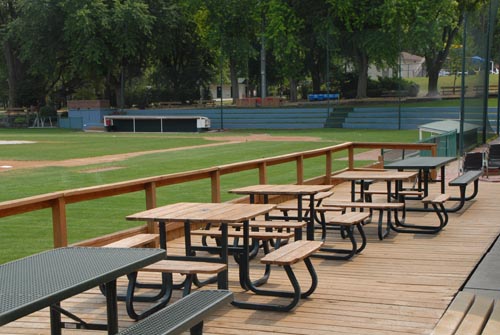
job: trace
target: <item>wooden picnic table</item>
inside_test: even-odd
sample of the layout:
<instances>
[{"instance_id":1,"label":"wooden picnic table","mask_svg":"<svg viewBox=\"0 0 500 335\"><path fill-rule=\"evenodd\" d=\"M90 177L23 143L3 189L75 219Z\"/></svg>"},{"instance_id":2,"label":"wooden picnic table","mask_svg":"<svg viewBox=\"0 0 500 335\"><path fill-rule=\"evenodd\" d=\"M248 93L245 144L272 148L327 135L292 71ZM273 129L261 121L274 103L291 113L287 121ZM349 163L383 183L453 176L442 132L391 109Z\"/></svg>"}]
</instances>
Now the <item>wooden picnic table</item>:
<instances>
[{"instance_id":1,"label":"wooden picnic table","mask_svg":"<svg viewBox=\"0 0 500 335\"><path fill-rule=\"evenodd\" d=\"M293 219L300 221L307 220L307 240L314 240L314 229L315 205L314 196L320 192L329 191L332 187L332 185L322 185L272 184L259 184L233 189L228 192L232 193L245 195L249 195L251 204L256 202L256 196L263 196L264 200L264 203L268 203L270 195L287 195L297 197L297 217L267 216L270 219L282 219L284 218L288 220ZM303 202L302 203L303 197L309 197L309 205L307 217L304 217Z\"/></svg>"},{"instance_id":2,"label":"wooden picnic table","mask_svg":"<svg viewBox=\"0 0 500 335\"><path fill-rule=\"evenodd\" d=\"M418 174L415 172L407 171L367 170L347 170L331 176L335 179L351 181L351 201L355 201L355 194L356 182L359 181L363 184L363 182L368 180L379 181L385 181L387 184L387 199L389 203L394 192L395 198L401 189L402 182L413 178ZM361 199L364 199L364 189L363 185L360 189L360 195ZM392 185L393 181L396 184L393 192Z\"/></svg>"},{"instance_id":3,"label":"wooden picnic table","mask_svg":"<svg viewBox=\"0 0 500 335\"><path fill-rule=\"evenodd\" d=\"M269 204L244 204L222 203L206 203L182 202L159 207L127 216L127 220L155 221L159 221L160 245L168 253L166 234L166 224L170 222L184 222L186 256L167 256L168 259L172 259L194 261L203 261L214 262L214 257L191 256L193 250L209 250L209 247L196 247L192 245L191 238L190 227L192 223L205 223L220 224L221 228L221 245L216 248L220 255L218 262L228 264L229 247L228 244L228 225L233 224L239 224L243 223L242 227L243 233L243 247L239 249L243 250L243 256L247 261L242 261L240 269L242 273L243 280L247 280L248 275L248 258L249 240L249 220L261 215L265 214L272 210L277 205ZM218 275L219 289L228 289L228 270L227 268Z\"/></svg>"}]
</instances>

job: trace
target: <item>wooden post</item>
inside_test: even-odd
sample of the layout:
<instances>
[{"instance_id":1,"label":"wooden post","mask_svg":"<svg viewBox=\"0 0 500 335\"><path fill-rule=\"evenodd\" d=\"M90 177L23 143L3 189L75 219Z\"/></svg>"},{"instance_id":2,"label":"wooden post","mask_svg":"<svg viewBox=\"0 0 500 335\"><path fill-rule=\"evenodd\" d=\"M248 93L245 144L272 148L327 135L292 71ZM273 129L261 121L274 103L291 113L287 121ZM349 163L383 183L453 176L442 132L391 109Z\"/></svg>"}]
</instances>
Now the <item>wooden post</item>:
<instances>
[{"instance_id":1,"label":"wooden post","mask_svg":"<svg viewBox=\"0 0 500 335\"><path fill-rule=\"evenodd\" d=\"M296 162L297 182L297 184L303 184L304 180L304 159L303 155L301 155L297 157Z\"/></svg>"},{"instance_id":2,"label":"wooden post","mask_svg":"<svg viewBox=\"0 0 500 335\"><path fill-rule=\"evenodd\" d=\"M434 157L438 156L437 155L437 145L433 145L431 149L431 155ZM430 177L435 180L436 178L437 180L437 172L435 169L430 172Z\"/></svg>"},{"instance_id":3,"label":"wooden post","mask_svg":"<svg viewBox=\"0 0 500 335\"><path fill-rule=\"evenodd\" d=\"M354 149L352 145L351 145L348 150L348 166L349 170L355 169L354 168Z\"/></svg>"},{"instance_id":4,"label":"wooden post","mask_svg":"<svg viewBox=\"0 0 500 335\"><path fill-rule=\"evenodd\" d=\"M263 163L259 163L259 184L267 184L267 166L266 162L261 162Z\"/></svg>"},{"instance_id":5,"label":"wooden post","mask_svg":"<svg viewBox=\"0 0 500 335\"><path fill-rule=\"evenodd\" d=\"M156 207L157 206L156 197L156 183L154 182L150 182L152 183L147 183L145 186L146 208L147 209L151 209ZM158 233L157 225L156 225L154 221L149 221L147 222L148 228L148 232L151 233Z\"/></svg>"},{"instance_id":6,"label":"wooden post","mask_svg":"<svg viewBox=\"0 0 500 335\"><path fill-rule=\"evenodd\" d=\"M325 185L329 185L331 184L332 176L332 152L330 151L328 151L325 156L326 161L325 164L325 179L324 183Z\"/></svg>"},{"instance_id":7,"label":"wooden post","mask_svg":"<svg viewBox=\"0 0 500 335\"><path fill-rule=\"evenodd\" d=\"M213 172L211 172L211 194L212 202L215 203L220 203L221 201L221 193L220 176L220 172L221 171L217 170Z\"/></svg>"},{"instance_id":8,"label":"wooden post","mask_svg":"<svg viewBox=\"0 0 500 335\"><path fill-rule=\"evenodd\" d=\"M65 247L68 245L67 238L67 230L66 209L66 205L64 197L60 197L55 199L52 207L53 234L53 240L54 248Z\"/></svg>"}]
</instances>

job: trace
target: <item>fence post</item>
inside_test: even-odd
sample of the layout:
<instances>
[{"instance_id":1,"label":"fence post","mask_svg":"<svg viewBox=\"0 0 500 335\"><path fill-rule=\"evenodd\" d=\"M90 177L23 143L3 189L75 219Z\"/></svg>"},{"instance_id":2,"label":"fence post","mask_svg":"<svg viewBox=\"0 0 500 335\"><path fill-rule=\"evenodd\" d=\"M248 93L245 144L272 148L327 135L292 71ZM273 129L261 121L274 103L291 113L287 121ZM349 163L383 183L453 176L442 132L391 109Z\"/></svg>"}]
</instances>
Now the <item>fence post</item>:
<instances>
[{"instance_id":1,"label":"fence post","mask_svg":"<svg viewBox=\"0 0 500 335\"><path fill-rule=\"evenodd\" d=\"M157 206L156 195L156 182L146 183L145 187L146 209L151 209L156 207ZM147 222L148 228L148 232L151 233L157 233L156 225L154 221L149 221Z\"/></svg>"},{"instance_id":2,"label":"fence post","mask_svg":"<svg viewBox=\"0 0 500 335\"><path fill-rule=\"evenodd\" d=\"M52 207L53 234L53 240L54 248L65 247L68 245L67 238L67 231L66 208L65 198L61 196L54 200Z\"/></svg>"},{"instance_id":3,"label":"fence post","mask_svg":"<svg viewBox=\"0 0 500 335\"><path fill-rule=\"evenodd\" d=\"M212 202L215 203L220 203L221 201L221 193L220 176L220 172L221 171L218 170L211 172L211 194Z\"/></svg>"},{"instance_id":4,"label":"fence post","mask_svg":"<svg viewBox=\"0 0 500 335\"><path fill-rule=\"evenodd\" d=\"M258 164L259 174L259 184L267 184L267 166L266 162L263 162Z\"/></svg>"},{"instance_id":5,"label":"fence post","mask_svg":"<svg viewBox=\"0 0 500 335\"><path fill-rule=\"evenodd\" d=\"M326 162L325 163L325 179L324 183L325 185L329 185L331 184L332 176L332 153L331 151L327 151L325 155Z\"/></svg>"},{"instance_id":6,"label":"fence post","mask_svg":"<svg viewBox=\"0 0 500 335\"><path fill-rule=\"evenodd\" d=\"M355 169L354 168L354 149L352 145L348 148L348 166L349 170Z\"/></svg>"},{"instance_id":7,"label":"fence post","mask_svg":"<svg viewBox=\"0 0 500 335\"><path fill-rule=\"evenodd\" d=\"M304 180L304 159L303 155L301 155L297 157L296 162L297 183L298 184L303 184Z\"/></svg>"}]
</instances>

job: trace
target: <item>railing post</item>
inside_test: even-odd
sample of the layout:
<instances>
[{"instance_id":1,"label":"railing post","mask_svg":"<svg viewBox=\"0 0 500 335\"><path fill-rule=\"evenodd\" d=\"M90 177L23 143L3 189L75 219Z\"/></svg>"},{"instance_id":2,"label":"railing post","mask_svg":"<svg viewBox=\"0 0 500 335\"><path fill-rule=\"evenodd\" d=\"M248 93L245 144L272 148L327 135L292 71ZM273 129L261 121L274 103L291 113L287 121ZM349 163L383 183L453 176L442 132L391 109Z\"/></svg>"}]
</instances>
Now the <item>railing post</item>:
<instances>
[{"instance_id":1,"label":"railing post","mask_svg":"<svg viewBox=\"0 0 500 335\"><path fill-rule=\"evenodd\" d=\"M438 151L437 145L433 145L431 149L431 154L433 157L437 156L438 152L437 149ZM432 179L436 179L437 177L437 172L436 170L432 170L430 174L430 176Z\"/></svg>"},{"instance_id":2,"label":"railing post","mask_svg":"<svg viewBox=\"0 0 500 335\"><path fill-rule=\"evenodd\" d=\"M66 205L64 197L59 197L54 200L52 207L53 234L53 240L54 248L65 247L68 245L67 238L67 230L66 209Z\"/></svg>"},{"instance_id":3,"label":"railing post","mask_svg":"<svg viewBox=\"0 0 500 335\"><path fill-rule=\"evenodd\" d=\"M437 145L433 145L435 146L432 146L431 150L431 154L433 157L437 156L437 152L438 154L437 149L438 151Z\"/></svg>"},{"instance_id":4,"label":"railing post","mask_svg":"<svg viewBox=\"0 0 500 335\"><path fill-rule=\"evenodd\" d=\"M146 183L145 187L146 209L151 209L156 207L157 206L156 191L156 182ZM148 232L151 233L155 233L157 232L156 225L154 221L149 221L147 222L148 228Z\"/></svg>"},{"instance_id":5,"label":"railing post","mask_svg":"<svg viewBox=\"0 0 500 335\"><path fill-rule=\"evenodd\" d=\"M267 165L266 162L261 162L263 163L259 163L258 167L259 171L259 184L267 184L267 168L266 170Z\"/></svg>"},{"instance_id":6,"label":"railing post","mask_svg":"<svg viewBox=\"0 0 500 335\"><path fill-rule=\"evenodd\" d=\"M297 157L296 162L297 182L297 184L303 184L304 180L304 159L303 155L301 155Z\"/></svg>"},{"instance_id":7,"label":"railing post","mask_svg":"<svg viewBox=\"0 0 500 335\"><path fill-rule=\"evenodd\" d=\"M349 170L350 170L354 169L354 147L351 145L348 150L348 166Z\"/></svg>"},{"instance_id":8,"label":"railing post","mask_svg":"<svg viewBox=\"0 0 500 335\"><path fill-rule=\"evenodd\" d=\"M324 183L325 185L329 185L331 184L332 176L332 153L331 151L327 151L325 155L326 162L325 163L325 179Z\"/></svg>"},{"instance_id":9,"label":"railing post","mask_svg":"<svg viewBox=\"0 0 500 335\"><path fill-rule=\"evenodd\" d=\"M221 171L217 170L211 173L211 194L212 202L215 203L220 203L221 201L221 193L220 176L220 172Z\"/></svg>"}]
</instances>

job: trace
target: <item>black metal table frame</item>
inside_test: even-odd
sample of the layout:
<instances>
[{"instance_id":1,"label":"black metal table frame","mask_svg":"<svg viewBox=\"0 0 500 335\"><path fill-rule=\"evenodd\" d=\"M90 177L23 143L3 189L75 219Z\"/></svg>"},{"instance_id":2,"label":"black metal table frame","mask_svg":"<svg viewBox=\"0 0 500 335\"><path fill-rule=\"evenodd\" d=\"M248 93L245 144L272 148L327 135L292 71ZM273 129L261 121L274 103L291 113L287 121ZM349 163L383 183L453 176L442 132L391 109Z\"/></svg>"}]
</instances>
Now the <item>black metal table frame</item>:
<instances>
[{"instance_id":1,"label":"black metal table frame","mask_svg":"<svg viewBox=\"0 0 500 335\"><path fill-rule=\"evenodd\" d=\"M298 193L297 198L297 216L279 215L272 215L266 214L264 219L268 220L279 219L288 221L291 220L296 220L299 222L306 221L307 225L306 232L308 240L314 240L314 228L315 208L315 204L314 200L315 194L309 194L309 206L308 213L307 217L304 216L303 201L303 195ZM298 240L302 239L302 229L298 228L295 231L295 238ZM254 205L256 195L254 194L249 194L249 202ZM269 203L269 195L264 193L263 198L265 204Z\"/></svg>"},{"instance_id":2,"label":"black metal table frame","mask_svg":"<svg viewBox=\"0 0 500 335\"><path fill-rule=\"evenodd\" d=\"M443 195L445 192L446 182L445 177L446 165L457 158L452 157L413 157L405 160L414 160L417 159L427 160L435 158L440 160L437 162L426 164L407 164L405 167L404 160L384 165L384 168L389 169L396 169L400 171L407 170L418 170L418 185L417 190L423 192L423 197L416 197L416 199L421 199L427 197L429 194L429 184L431 180L430 175L430 171L439 168L440 170L440 179L435 181L440 181L440 190ZM425 206L422 208L406 207L406 210L411 211L432 211ZM411 197L407 197L407 199L414 199Z\"/></svg>"},{"instance_id":3,"label":"black metal table frame","mask_svg":"<svg viewBox=\"0 0 500 335\"><path fill-rule=\"evenodd\" d=\"M311 264L306 263L309 273L312 279L311 287L305 292L300 293L298 297L292 292L260 289L257 287L267 282L270 272L270 266L266 265L263 276L256 280L252 280L250 276L250 256L251 252L250 235L250 221L245 219L242 223L242 229L243 233L242 244L238 245L229 246L228 241L228 227L229 223L221 223L221 232L220 245L215 247L207 246L192 246L190 230L191 221L184 221L186 256L168 256L168 259L177 260L191 260L228 263L230 251L237 255L239 271L239 281L240 285L244 290L251 291L258 295L274 296L281 297L291 297L295 299L309 296L314 290L317 284L317 277ZM285 310L284 306L273 304L259 304L234 300L233 305L243 308L274 310ZM228 290L228 269L219 273L217 278L218 288ZM160 246L166 250L166 227L165 222L159 221L160 241ZM203 257L194 255L196 251L204 251L220 253L220 257ZM290 270L286 269L289 277L293 285L297 286L298 282Z\"/></svg>"}]
</instances>

